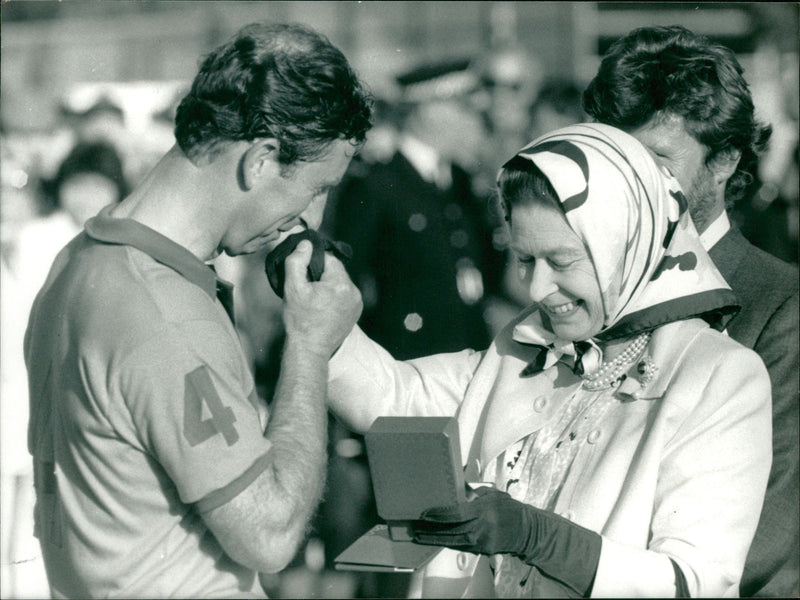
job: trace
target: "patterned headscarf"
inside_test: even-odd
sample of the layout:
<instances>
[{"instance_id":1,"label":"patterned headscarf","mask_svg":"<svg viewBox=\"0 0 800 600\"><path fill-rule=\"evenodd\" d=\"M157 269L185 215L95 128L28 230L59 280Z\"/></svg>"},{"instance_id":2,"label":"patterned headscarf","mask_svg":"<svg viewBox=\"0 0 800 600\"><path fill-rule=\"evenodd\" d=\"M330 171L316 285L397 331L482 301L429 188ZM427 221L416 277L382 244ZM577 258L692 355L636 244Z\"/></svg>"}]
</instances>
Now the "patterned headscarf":
<instances>
[{"instance_id":1,"label":"patterned headscarf","mask_svg":"<svg viewBox=\"0 0 800 600\"><path fill-rule=\"evenodd\" d=\"M738 308L736 298L702 246L688 212L687 202L675 178L658 166L645 148L633 137L615 128L600 124L581 124L560 129L542 136L516 154L533 162L547 178L556 192L568 224L583 242L594 265L605 309L603 330L593 338L599 342L631 336L677 320L700 317L720 331ZM514 339L563 345L564 341L552 339L552 333L543 331L540 313L536 310L516 327Z\"/></svg>"}]
</instances>

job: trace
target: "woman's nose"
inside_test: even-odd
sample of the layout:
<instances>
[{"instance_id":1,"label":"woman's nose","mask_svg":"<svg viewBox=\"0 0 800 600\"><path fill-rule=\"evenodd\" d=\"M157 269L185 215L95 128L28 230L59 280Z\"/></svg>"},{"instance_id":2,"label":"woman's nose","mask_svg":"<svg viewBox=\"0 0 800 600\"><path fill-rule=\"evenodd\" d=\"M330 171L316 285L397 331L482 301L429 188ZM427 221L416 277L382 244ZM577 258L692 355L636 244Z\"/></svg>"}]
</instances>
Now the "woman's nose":
<instances>
[{"instance_id":1,"label":"woman's nose","mask_svg":"<svg viewBox=\"0 0 800 600\"><path fill-rule=\"evenodd\" d=\"M532 267L532 272L529 287L529 294L533 302L540 302L545 298L559 289L554 281L552 268L544 261L537 260L536 264Z\"/></svg>"}]
</instances>

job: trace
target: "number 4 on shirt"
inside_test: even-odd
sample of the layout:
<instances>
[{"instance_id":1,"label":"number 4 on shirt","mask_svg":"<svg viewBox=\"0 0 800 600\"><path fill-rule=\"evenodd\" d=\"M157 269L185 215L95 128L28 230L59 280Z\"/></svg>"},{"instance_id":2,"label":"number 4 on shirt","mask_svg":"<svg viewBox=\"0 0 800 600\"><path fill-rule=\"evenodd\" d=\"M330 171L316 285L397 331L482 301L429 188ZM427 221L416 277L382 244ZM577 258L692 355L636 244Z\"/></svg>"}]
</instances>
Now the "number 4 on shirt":
<instances>
[{"instance_id":1,"label":"number 4 on shirt","mask_svg":"<svg viewBox=\"0 0 800 600\"><path fill-rule=\"evenodd\" d=\"M205 441L218 434L222 434L228 446L235 444L239 437L234 425L236 420L233 410L223 404L205 367L201 366L186 375L185 382L184 413L183 431L185 439L193 447ZM203 418L203 404L207 409L208 418Z\"/></svg>"}]
</instances>

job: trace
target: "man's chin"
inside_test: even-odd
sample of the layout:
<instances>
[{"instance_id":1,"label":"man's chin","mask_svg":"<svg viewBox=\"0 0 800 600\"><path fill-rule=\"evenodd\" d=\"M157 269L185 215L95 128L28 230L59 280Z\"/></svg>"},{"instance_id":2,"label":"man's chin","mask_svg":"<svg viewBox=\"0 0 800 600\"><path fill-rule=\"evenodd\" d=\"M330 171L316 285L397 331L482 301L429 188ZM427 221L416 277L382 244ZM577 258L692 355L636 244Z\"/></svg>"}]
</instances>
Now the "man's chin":
<instances>
[{"instance_id":1,"label":"man's chin","mask_svg":"<svg viewBox=\"0 0 800 600\"><path fill-rule=\"evenodd\" d=\"M226 253L231 256L249 255L263 252L267 253L271 251L282 241L283 236L274 240L271 235L269 238L263 238L261 237L251 240L239 248L231 249L225 249Z\"/></svg>"},{"instance_id":2,"label":"man's chin","mask_svg":"<svg viewBox=\"0 0 800 600\"><path fill-rule=\"evenodd\" d=\"M277 236L273 233L266 236L260 236L252 239L241 246L236 248L231 248L227 247L219 249L219 254L223 252L231 257L245 255L249 255L264 252L268 253L273 250L290 235L297 232L281 232Z\"/></svg>"}]
</instances>

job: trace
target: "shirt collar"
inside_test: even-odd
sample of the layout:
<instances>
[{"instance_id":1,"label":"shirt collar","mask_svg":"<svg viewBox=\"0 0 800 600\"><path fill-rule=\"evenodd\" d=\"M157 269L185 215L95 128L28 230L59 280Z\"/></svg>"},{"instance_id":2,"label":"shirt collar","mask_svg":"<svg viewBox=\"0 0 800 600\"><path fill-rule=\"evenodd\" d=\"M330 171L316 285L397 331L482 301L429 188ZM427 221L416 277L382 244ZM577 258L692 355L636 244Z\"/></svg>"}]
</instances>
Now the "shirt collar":
<instances>
[{"instance_id":1,"label":"shirt collar","mask_svg":"<svg viewBox=\"0 0 800 600\"><path fill-rule=\"evenodd\" d=\"M104 209L96 216L88 220L84 227L88 236L103 243L131 246L147 254L155 260L176 271L186 279L201 288L212 298L216 297L218 279L212 269L188 250L152 229L132 219L109 217L110 207Z\"/></svg>"},{"instance_id":2,"label":"shirt collar","mask_svg":"<svg viewBox=\"0 0 800 600\"><path fill-rule=\"evenodd\" d=\"M699 237L702 245L704 249L708 250L714 246L730 229L730 222L725 209L721 213L708 227Z\"/></svg>"},{"instance_id":3,"label":"shirt collar","mask_svg":"<svg viewBox=\"0 0 800 600\"><path fill-rule=\"evenodd\" d=\"M411 136L405 135L399 140L399 150L426 181L435 182L439 166L440 157L438 153L434 148Z\"/></svg>"}]
</instances>

